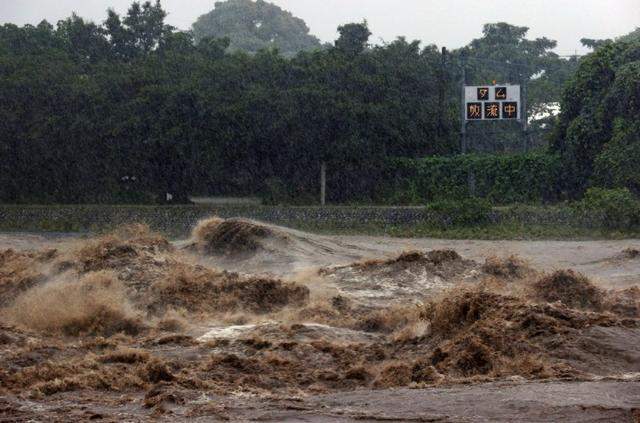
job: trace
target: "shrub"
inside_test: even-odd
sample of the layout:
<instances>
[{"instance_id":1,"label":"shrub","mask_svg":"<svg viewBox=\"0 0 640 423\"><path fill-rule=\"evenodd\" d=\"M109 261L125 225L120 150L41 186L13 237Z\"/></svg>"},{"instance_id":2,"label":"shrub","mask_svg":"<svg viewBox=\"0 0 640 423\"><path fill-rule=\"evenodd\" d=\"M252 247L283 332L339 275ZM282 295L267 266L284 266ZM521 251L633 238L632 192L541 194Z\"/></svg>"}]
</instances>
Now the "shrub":
<instances>
[{"instance_id":1,"label":"shrub","mask_svg":"<svg viewBox=\"0 0 640 423\"><path fill-rule=\"evenodd\" d=\"M410 203L419 198L434 200L457 198L476 197L486 198L494 204L533 203L555 200L558 194L559 176L562 165L558 156L539 152L532 152L525 154L502 155L480 154L472 154L449 157L431 157L419 159L395 158L387 162L387 174L393 175L383 194L388 201Z\"/></svg>"},{"instance_id":2,"label":"shrub","mask_svg":"<svg viewBox=\"0 0 640 423\"><path fill-rule=\"evenodd\" d=\"M602 151L595 161L593 180L599 186L608 188L621 187L629 188L635 195L640 195L640 167L637 162L640 155L640 122L635 122L630 119L620 119L615 120L612 140L605 145Z\"/></svg>"},{"instance_id":3,"label":"shrub","mask_svg":"<svg viewBox=\"0 0 640 423\"><path fill-rule=\"evenodd\" d=\"M419 204L424 203L424 199L421 197L415 181L407 181L401 185L403 186L393 190L392 194L389 195L387 202L394 205L415 205Z\"/></svg>"},{"instance_id":4,"label":"shrub","mask_svg":"<svg viewBox=\"0 0 640 423\"><path fill-rule=\"evenodd\" d=\"M585 194L582 200L573 204L573 209L577 213L579 218L611 228L626 228L640 224L640 201L626 188L609 189L597 188L589 188Z\"/></svg>"},{"instance_id":5,"label":"shrub","mask_svg":"<svg viewBox=\"0 0 640 423\"><path fill-rule=\"evenodd\" d=\"M482 224L489 222L492 206L487 200L478 198L468 198L456 200L442 200L431 203L427 205L427 210L441 216L449 223L454 225L463 226Z\"/></svg>"}]
</instances>

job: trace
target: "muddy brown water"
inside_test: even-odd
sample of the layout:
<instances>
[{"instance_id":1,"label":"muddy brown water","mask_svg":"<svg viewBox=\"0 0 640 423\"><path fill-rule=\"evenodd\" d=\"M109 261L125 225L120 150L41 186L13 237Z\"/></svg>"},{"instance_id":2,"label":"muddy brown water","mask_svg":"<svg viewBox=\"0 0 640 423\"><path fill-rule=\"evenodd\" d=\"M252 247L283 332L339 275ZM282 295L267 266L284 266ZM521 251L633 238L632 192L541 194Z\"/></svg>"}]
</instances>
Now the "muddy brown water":
<instances>
[{"instance_id":1,"label":"muddy brown water","mask_svg":"<svg viewBox=\"0 0 640 423\"><path fill-rule=\"evenodd\" d=\"M308 422L379 421L508 422L512 421L625 422L640 422L640 332L597 326L586 331L585 339L596 349L612 351L611 360L600 363L600 373L609 371L612 376L586 380L527 381L517 377L497 382L456 384L439 387L382 389L361 388L340 392L302 392L298 395L285 395L272 392L229 392L222 394L195 391L183 393L182 401L165 404L162 413L143 406L144 392L96 392L84 390L58 393L44 398L31 398L27 395L0 395L0 421L146 421L151 419L181 421L304 421ZM230 257L198 257L199 262L226 270L298 278L311 270L344 266L357 261L396 257L401 251L414 250L454 249L465 259L482 263L486 257L517 254L536 268L547 270L571 268L585 274L598 286L608 289L622 289L640 285L640 259L620 260L619 253L628 248L640 248L640 240L608 241L503 241L408 239L356 236L316 236L281 228L291 242L284 246L266 244L265 248L241 259ZM378 275L369 287L352 274L323 280L327 287L368 304L378 305L419 292L443 289L447 276L422 276L408 269L405 279ZM0 234L0 249L26 250L62 247L79 236L71 234L12 234ZM369 342L375 335L318 325L309 325L298 332L300 343L315 336ZM255 328L255 325L201 326L192 333L194 337L231 339ZM277 323L267 322L259 326L261 336L277 338ZM163 352L180 358L198 359L197 354L188 348ZM473 279L475 268L460 268L455 277ZM580 354L565 350L566 360L580 367ZM188 241L175 241L175 246L184 247Z\"/></svg>"},{"instance_id":2,"label":"muddy brown water","mask_svg":"<svg viewBox=\"0 0 640 423\"><path fill-rule=\"evenodd\" d=\"M624 288L640 284L640 259L628 260L616 260L616 256L628 248L640 249L640 239L581 241L520 241L448 240L425 238L402 238L355 236L316 236L293 230L287 230L307 242L299 242L294 249L283 254L259 254L247 260L238 261L221 259L209 260L222 268L240 271L286 275L311 267L345 265L358 260L393 256L403 251L418 250L453 249L465 258L481 261L488 257L516 254L526 259L536 268L549 270L553 269L572 268L588 276L601 286L609 288ZM82 236L70 234L0 233L0 249L11 248L21 250L44 248L54 248ZM176 241L176 245L182 245L185 241Z\"/></svg>"},{"instance_id":3,"label":"muddy brown water","mask_svg":"<svg viewBox=\"0 0 640 423\"><path fill-rule=\"evenodd\" d=\"M102 393L98 396L91 393L58 394L45 402L0 396L0 422L25 421L106 421L110 422L129 421L195 421L200 422L221 421L302 422L513 422L601 422L634 423L640 420L640 381L629 381L559 382L505 382L421 389L358 390L350 392L303 397L255 396L238 394L234 395L204 395L192 397L189 406L167 405L170 415L155 415L142 406L143 398L139 395Z\"/></svg>"}]
</instances>

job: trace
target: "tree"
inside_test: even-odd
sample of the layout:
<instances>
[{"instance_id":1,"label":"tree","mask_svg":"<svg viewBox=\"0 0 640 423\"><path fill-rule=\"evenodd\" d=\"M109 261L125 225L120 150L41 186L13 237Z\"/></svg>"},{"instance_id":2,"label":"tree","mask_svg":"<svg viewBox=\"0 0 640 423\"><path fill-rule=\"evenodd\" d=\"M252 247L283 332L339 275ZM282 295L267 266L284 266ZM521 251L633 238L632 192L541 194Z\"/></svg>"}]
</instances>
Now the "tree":
<instances>
[{"instance_id":1,"label":"tree","mask_svg":"<svg viewBox=\"0 0 640 423\"><path fill-rule=\"evenodd\" d=\"M74 13L71 17L58 22L56 31L56 36L61 39L69 55L73 57L76 62L85 64L94 63L98 61L109 57L110 53L110 46L105 37L105 30L92 22L86 22Z\"/></svg>"},{"instance_id":2,"label":"tree","mask_svg":"<svg viewBox=\"0 0 640 423\"><path fill-rule=\"evenodd\" d=\"M615 124L611 141L604 145L601 153L596 157L594 165L594 183L599 186L610 188L621 187L627 188L637 195L640 195L640 166L638 166L638 160L640 160L640 125L636 122L630 125L628 121L620 120Z\"/></svg>"},{"instance_id":3,"label":"tree","mask_svg":"<svg viewBox=\"0 0 640 423\"><path fill-rule=\"evenodd\" d=\"M503 22L497 23L484 25L482 38L474 39L465 49L468 59L469 79L478 83L486 83L494 80L505 83L519 83L526 79L536 78L531 82L530 103L535 104L541 102L553 101L555 99L546 97L544 93L537 93L536 84L542 84L553 77L553 67L563 63L552 50L558 43L545 37L530 40L526 38L529 28L510 25ZM555 101L559 100L559 90L552 90L556 96Z\"/></svg>"},{"instance_id":4,"label":"tree","mask_svg":"<svg viewBox=\"0 0 640 423\"><path fill-rule=\"evenodd\" d=\"M216 39L207 37L203 39L198 43L197 48L198 50L208 57L212 59L219 59L224 57L225 53L230 46L230 42L229 38Z\"/></svg>"},{"instance_id":5,"label":"tree","mask_svg":"<svg viewBox=\"0 0 640 423\"><path fill-rule=\"evenodd\" d=\"M640 114L640 42L617 41L604 44L592 53L581 60L578 69L563 94L562 111L552 138L552 148L561 154L565 164L565 188L570 196L579 196L593 182L608 185L625 186L633 190L638 190L636 172L630 162L637 162L640 158L637 144L640 139L637 118Z\"/></svg>"},{"instance_id":6,"label":"tree","mask_svg":"<svg viewBox=\"0 0 640 423\"><path fill-rule=\"evenodd\" d=\"M134 2L128 11L127 16L123 19L113 10L109 8L107 21L105 21L106 31L111 43L114 54L124 59L131 59L146 55L155 50L173 30L171 26L163 24L167 13L161 7L160 0L156 0L155 5L148 1L142 4Z\"/></svg>"},{"instance_id":7,"label":"tree","mask_svg":"<svg viewBox=\"0 0 640 423\"><path fill-rule=\"evenodd\" d=\"M617 41L625 41L629 42L640 41L640 26L633 31L628 34L625 35L618 38Z\"/></svg>"},{"instance_id":8,"label":"tree","mask_svg":"<svg viewBox=\"0 0 640 423\"><path fill-rule=\"evenodd\" d=\"M349 56L355 56L363 52L367 48L369 37L372 35L365 20L362 24L354 23L343 25L338 27L339 37L335 44L337 50Z\"/></svg>"},{"instance_id":9,"label":"tree","mask_svg":"<svg viewBox=\"0 0 640 423\"><path fill-rule=\"evenodd\" d=\"M0 27L0 51L7 55L18 56L24 56L47 53L61 48L60 39L54 36L53 26L44 19L41 23L36 26L27 24L23 27L19 27L13 24L6 24Z\"/></svg>"},{"instance_id":10,"label":"tree","mask_svg":"<svg viewBox=\"0 0 640 423\"><path fill-rule=\"evenodd\" d=\"M580 41L582 45L593 50L594 50L612 41L611 39L598 39L582 38Z\"/></svg>"},{"instance_id":11,"label":"tree","mask_svg":"<svg viewBox=\"0 0 640 423\"><path fill-rule=\"evenodd\" d=\"M335 46L285 56L274 49L261 49L254 53L230 49L230 38L204 37L196 44L193 32L178 31L164 24L165 13L158 2L134 3L123 17L110 10L104 24L94 24L75 16L59 22L56 28L45 22L35 26L0 25L0 202L163 202L167 191L179 201L187 201L189 194L228 195L265 195L274 201L303 202L318 201L320 163L326 162L329 202L370 201L379 194L390 157L446 156L458 152L459 104L458 50L448 57L444 67L438 47L402 38L381 45L369 46L370 32L365 22L342 25ZM484 37L464 50L478 55L525 64L528 74L544 68L549 86L556 87L568 73L568 66L547 53L551 42L525 40L526 29L506 25L488 26ZM633 62L633 49L602 56L602 62L579 78L604 86L610 82L606 77L601 84L597 68L616 79L607 111L629 123L635 115L625 115L615 102L630 107L637 103L636 68L622 66L622 61ZM564 105L568 120L561 124L575 127L569 140L579 140L583 129L585 146L597 145L600 134L592 134L590 115L580 116L581 105L570 99ZM628 167L632 161L621 162L625 155L635 155L634 133L623 133L612 145L607 159ZM477 60L469 70L484 78L507 69ZM607 70L607 61L620 61L613 73ZM601 175L619 184L620 175ZM249 3L253 7L266 7L264 3Z\"/></svg>"},{"instance_id":12,"label":"tree","mask_svg":"<svg viewBox=\"0 0 640 423\"><path fill-rule=\"evenodd\" d=\"M277 6L262 0L230 0L223 2L216 2L214 10L199 17L193 25L193 31L197 44L206 38L229 38L231 50L241 50L251 53L267 48L275 48L286 56L292 56L301 51L312 50L321 48L319 39L309 34L309 29L303 20L294 16L289 12L283 10Z\"/></svg>"}]
</instances>

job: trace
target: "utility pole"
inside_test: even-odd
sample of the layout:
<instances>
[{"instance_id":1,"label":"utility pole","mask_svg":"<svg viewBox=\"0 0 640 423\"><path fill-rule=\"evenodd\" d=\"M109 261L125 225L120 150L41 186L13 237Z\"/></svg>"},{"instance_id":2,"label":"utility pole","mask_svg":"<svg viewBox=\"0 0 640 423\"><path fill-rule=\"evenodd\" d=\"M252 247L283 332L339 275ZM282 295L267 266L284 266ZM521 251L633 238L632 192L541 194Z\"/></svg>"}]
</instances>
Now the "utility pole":
<instances>
[{"instance_id":1,"label":"utility pole","mask_svg":"<svg viewBox=\"0 0 640 423\"><path fill-rule=\"evenodd\" d=\"M321 206L325 206L326 201L326 162L322 160L321 165L321 176L320 180L321 188L320 198L321 202Z\"/></svg>"},{"instance_id":2,"label":"utility pole","mask_svg":"<svg viewBox=\"0 0 640 423\"><path fill-rule=\"evenodd\" d=\"M466 97L465 89L466 83L466 57L464 51L461 54L461 82L460 80L461 88L461 146L462 154L466 154L468 150L466 131ZM468 190L471 197L475 197L475 175L471 169L467 175L468 183Z\"/></svg>"},{"instance_id":3,"label":"utility pole","mask_svg":"<svg viewBox=\"0 0 640 423\"><path fill-rule=\"evenodd\" d=\"M461 54L461 82L460 80L461 88L461 148L462 154L467 154L466 124L466 119L465 96L466 74L466 56L464 50Z\"/></svg>"},{"instance_id":4,"label":"utility pole","mask_svg":"<svg viewBox=\"0 0 640 423\"><path fill-rule=\"evenodd\" d=\"M528 75L523 73L522 82L522 96L521 100L522 106L522 112L521 114L523 121L522 125L523 129L523 135L524 153L528 152L529 147L528 120L528 107L527 103Z\"/></svg>"},{"instance_id":5,"label":"utility pole","mask_svg":"<svg viewBox=\"0 0 640 423\"><path fill-rule=\"evenodd\" d=\"M439 113L438 114L438 136L442 137L444 134L443 111L445 110L444 104L446 96L446 57L447 51L446 47L442 47L441 62L440 87L439 91L438 106Z\"/></svg>"}]
</instances>

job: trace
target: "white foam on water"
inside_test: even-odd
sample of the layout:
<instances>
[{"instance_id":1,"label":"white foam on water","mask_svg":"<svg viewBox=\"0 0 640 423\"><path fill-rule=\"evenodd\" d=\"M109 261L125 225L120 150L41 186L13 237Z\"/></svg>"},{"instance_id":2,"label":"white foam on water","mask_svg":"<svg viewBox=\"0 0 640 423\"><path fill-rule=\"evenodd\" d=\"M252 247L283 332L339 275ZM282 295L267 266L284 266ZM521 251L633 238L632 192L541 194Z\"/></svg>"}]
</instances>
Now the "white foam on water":
<instances>
[{"instance_id":1,"label":"white foam on water","mask_svg":"<svg viewBox=\"0 0 640 423\"><path fill-rule=\"evenodd\" d=\"M298 325L297 334L303 338L315 339L330 338L336 340L358 340L363 342L367 342L378 338L375 335L360 331L345 328L341 328L317 323L303 323ZM279 323L271 321L254 324L223 326L218 326L210 328L208 332L198 338L198 342L205 342L216 339L231 340L249 336L250 334L262 329L269 331L279 330Z\"/></svg>"},{"instance_id":2,"label":"white foam on water","mask_svg":"<svg viewBox=\"0 0 640 423\"><path fill-rule=\"evenodd\" d=\"M235 339L252 331L260 324L247 324L245 325L239 325L225 326L215 327L211 328L208 332L197 339L198 341L203 342L214 339Z\"/></svg>"}]
</instances>

